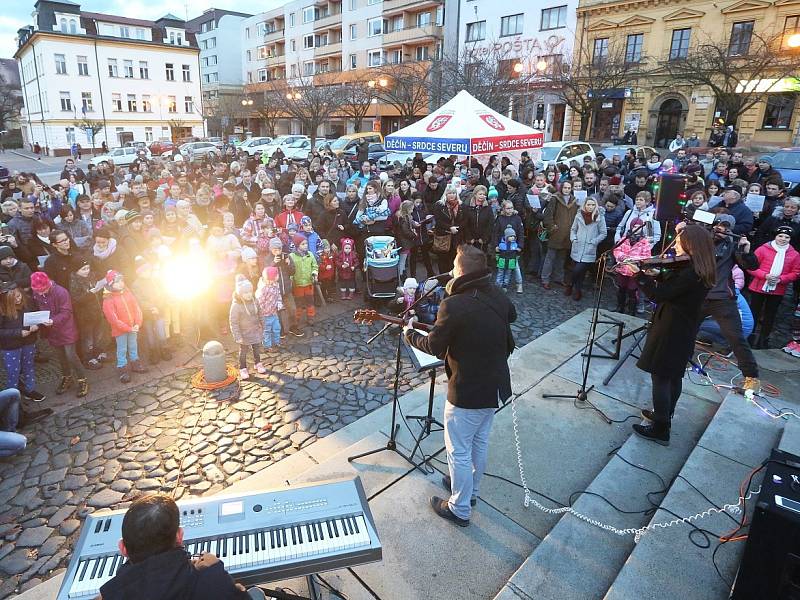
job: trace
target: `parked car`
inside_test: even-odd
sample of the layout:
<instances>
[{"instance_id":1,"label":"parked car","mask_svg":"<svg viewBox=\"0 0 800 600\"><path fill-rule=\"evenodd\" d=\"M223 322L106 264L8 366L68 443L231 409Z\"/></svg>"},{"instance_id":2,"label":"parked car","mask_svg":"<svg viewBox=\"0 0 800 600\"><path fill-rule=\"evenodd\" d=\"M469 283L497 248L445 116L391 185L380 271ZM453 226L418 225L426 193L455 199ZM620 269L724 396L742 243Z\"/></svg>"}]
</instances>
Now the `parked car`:
<instances>
[{"instance_id":1,"label":"parked car","mask_svg":"<svg viewBox=\"0 0 800 600\"><path fill-rule=\"evenodd\" d=\"M309 139L308 136L302 135L280 135L273 139L272 142L263 147L261 153L271 157L279 147L285 154L290 145L299 140Z\"/></svg>"},{"instance_id":2,"label":"parked car","mask_svg":"<svg viewBox=\"0 0 800 600\"><path fill-rule=\"evenodd\" d=\"M149 147L149 151L154 155L162 155L166 152L170 152L174 150L176 146L172 141L166 140L159 140L151 143Z\"/></svg>"},{"instance_id":3,"label":"parked car","mask_svg":"<svg viewBox=\"0 0 800 600\"><path fill-rule=\"evenodd\" d=\"M368 147L368 159L373 163L379 162L378 163L380 167L379 160L387 154L387 153L382 143L370 143ZM358 150L358 146L351 146L341 155L357 169L360 166L357 158Z\"/></svg>"},{"instance_id":4,"label":"parked car","mask_svg":"<svg viewBox=\"0 0 800 600\"><path fill-rule=\"evenodd\" d=\"M10 179L10 173L9 169L0 165L0 185L5 185Z\"/></svg>"},{"instance_id":5,"label":"parked car","mask_svg":"<svg viewBox=\"0 0 800 600\"><path fill-rule=\"evenodd\" d=\"M370 143L383 143L383 136L378 132L373 132L364 132L349 134L342 136L331 143L331 149L335 156L340 156L344 154L349 150L358 146L364 139Z\"/></svg>"},{"instance_id":6,"label":"parked car","mask_svg":"<svg viewBox=\"0 0 800 600\"><path fill-rule=\"evenodd\" d=\"M214 143L205 141L207 142L189 142L180 146L180 152L187 160L196 160L206 157L212 160L220 154L220 151Z\"/></svg>"},{"instance_id":7,"label":"parked car","mask_svg":"<svg viewBox=\"0 0 800 600\"><path fill-rule=\"evenodd\" d=\"M302 140L299 140L290 145L284 152L286 158L295 161L306 161L311 150L311 144L310 139L306 139ZM330 144L331 140L323 138L319 138L315 140L314 149L318 151L322 149L326 144Z\"/></svg>"},{"instance_id":8,"label":"parked car","mask_svg":"<svg viewBox=\"0 0 800 600\"><path fill-rule=\"evenodd\" d=\"M535 161L535 167L540 170L549 164L561 165L560 164L569 165L572 160L578 161L579 166L583 164L584 157L590 157L593 161L596 157L595 153L590 143L579 141L560 141L556 142L545 142L541 150L541 158Z\"/></svg>"},{"instance_id":9,"label":"parked car","mask_svg":"<svg viewBox=\"0 0 800 600\"><path fill-rule=\"evenodd\" d=\"M658 151L654 148L649 146L639 145L628 145L621 144L617 145L614 145L603 147L600 152L607 158L611 158L613 154L619 154L621 157L625 155L630 148L632 148L636 151L637 157L642 158L647 161L651 155Z\"/></svg>"},{"instance_id":10,"label":"parked car","mask_svg":"<svg viewBox=\"0 0 800 600\"><path fill-rule=\"evenodd\" d=\"M209 137L204 141L207 141L213 143L218 147L216 148L222 149L224 144L223 139L220 137L215 137L211 136L213 137Z\"/></svg>"},{"instance_id":11,"label":"parked car","mask_svg":"<svg viewBox=\"0 0 800 600\"><path fill-rule=\"evenodd\" d=\"M773 168L780 172L783 178L784 182L789 194L793 196L800 194L800 147L782 148L772 155L772 164Z\"/></svg>"},{"instance_id":12,"label":"parked car","mask_svg":"<svg viewBox=\"0 0 800 600\"><path fill-rule=\"evenodd\" d=\"M112 160L115 166L128 166L137 158L138 152L144 151L147 158L151 158L151 151L145 148L125 147L111 149L107 154L92 157L89 163L96 165Z\"/></svg>"},{"instance_id":13,"label":"parked car","mask_svg":"<svg viewBox=\"0 0 800 600\"><path fill-rule=\"evenodd\" d=\"M253 156L257 153L263 151L264 147L268 146L274 139L270 137L252 137L239 144L238 149L245 151L251 156Z\"/></svg>"}]
</instances>

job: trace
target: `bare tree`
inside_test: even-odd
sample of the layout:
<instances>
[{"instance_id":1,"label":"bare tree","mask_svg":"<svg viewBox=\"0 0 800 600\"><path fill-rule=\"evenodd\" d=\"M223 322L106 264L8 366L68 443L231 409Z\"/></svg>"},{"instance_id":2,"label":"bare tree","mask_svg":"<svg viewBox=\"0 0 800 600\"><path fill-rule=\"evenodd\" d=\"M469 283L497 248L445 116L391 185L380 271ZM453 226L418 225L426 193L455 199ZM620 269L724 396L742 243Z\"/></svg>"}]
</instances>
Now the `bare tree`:
<instances>
[{"instance_id":1,"label":"bare tree","mask_svg":"<svg viewBox=\"0 0 800 600\"><path fill-rule=\"evenodd\" d=\"M353 81L348 82L342 85L340 92L341 101L339 109L339 113L349 118L353 121L355 131L361 131L362 123L364 119L369 111L373 101L377 97L375 81L371 87L368 80L360 78Z\"/></svg>"},{"instance_id":2,"label":"bare tree","mask_svg":"<svg viewBox=\"0 0 800 600\"><path fill-rule=\"evenodd\" d=\"M9 128L9 123L17 119L23 106L22 98L19 89L13 87L0 77L0 130L5 130Z\"/></svg>"},{"instance_id":3,"label":"bare tree","mask_svg":"<svg viewBox=\"0 0 800 600\"><path fill-rule=\"evenodd\" d=\"M666 74L671 83L679 86L704 87L710 90L716 100L716 110L725 115L726 123L735 125L740 116L756 105L766 100L773 87L767 81L779 81L784 78L797 75L800 70L800 53L783 47L786 37L782 34L765 38L753 32L750 38L735 38L727 45L712 41L708 35L698 44L688 50L685 57L671 56L661 63L655 73Z\"/></svg>"},{"instance_id":4,"label":"bare tree","mask_svg":"<svg viewBox=\"0 0 800 600\"><path fill-rule=\"evenodd\" d=\"M428 109L431 97L430 92L435 71L430 61L421 61L417 62L404 62L382 65L379 72L387 81L387 85L375 87L378 98L396 109L400 115L401 126L407 125L419 115Z\"/></svg>"},{"instance_id":5,"label":"bare tree","mask_svg":"<svg viewBox=\"0 0 800 600\"><path fill-rule=\"evenodd\" d=\"M292 78L287 87L283 102L284 111L292 117L300 121L302 128L311 139L312 148L316 140L317 129L329 119L333 114L341 110L341 86L335 85L334 81L322 74Z\"/></svg>"},{"instance_id":6,"label":"bare tree","mask_svg":"<svg viewBox=\"0 0 800 600\"><path fill-rule=\"evenodd\" d=\"M99 120L94 120L84 117L83 119L74 122L73 126L80 130L89 136L89 131L91 131L92 154L94 155L95 147L95 141L99 133L104 129L104 122Z\"/></svg>"},{"instance_id":7,"label":"bare tree","mask_svg":"<svg viewBox=\"0 0 800 600\"><path fill-rule=\"evenodd\" d=\"M264 84L259 84L257 90L254 94L255 102L255 112L262 121L266 129L267 135L274 138L276 129L279 119L287 117L286 102L287 87L284 80L277 81L273 80Z\"/></svg>"},{"instance_id":8,"label":"bare tree","mask_svg":"<svg viewBox=\"0 0 800 600\"><path fill-rule=\"evenodd\" d=\"M551 87L580 119L579 139L583 140L587 139L592 114L601 109L602 103L607 101L608 90L616 90L632 87L646 74L646 58L626 56L624 47L609 41L608 45L599 47L597 54L593 45L586 43L575 45L572 55L562 55L561 58L555 57L542 69L538 69L534 82Z\"/></svg>"}]
</instances>

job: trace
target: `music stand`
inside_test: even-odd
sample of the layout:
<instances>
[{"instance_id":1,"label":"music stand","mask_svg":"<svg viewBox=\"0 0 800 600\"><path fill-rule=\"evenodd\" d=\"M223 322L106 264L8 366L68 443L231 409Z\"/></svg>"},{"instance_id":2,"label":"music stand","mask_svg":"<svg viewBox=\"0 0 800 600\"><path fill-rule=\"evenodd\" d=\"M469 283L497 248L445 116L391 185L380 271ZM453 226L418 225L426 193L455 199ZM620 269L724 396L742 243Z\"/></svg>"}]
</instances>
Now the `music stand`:
<instances>
[{"instance_id":1,"label":"music stand","mask_svg":"<svg viewBox=\"0 0 800 600\"><path fill-rule=\"evenodd\" d=\"M428 372L430 380L427 413L426 415L410 415L406 417L407 421L411 419L420 421L421 429L415 440L415 444L410 455L413 458L420 446L422 441L426 438L434 431L444 431L444 425L437 420L433 415L433 403L435 392L436 369L444 365L444 361L434 356L423 352L407 343L403 337L403 343L408 353L415 368L418 373ZM439 426L433 430L432 425ZM426 335L423 331L419 333Z\"/></svg>"}]
</instances>

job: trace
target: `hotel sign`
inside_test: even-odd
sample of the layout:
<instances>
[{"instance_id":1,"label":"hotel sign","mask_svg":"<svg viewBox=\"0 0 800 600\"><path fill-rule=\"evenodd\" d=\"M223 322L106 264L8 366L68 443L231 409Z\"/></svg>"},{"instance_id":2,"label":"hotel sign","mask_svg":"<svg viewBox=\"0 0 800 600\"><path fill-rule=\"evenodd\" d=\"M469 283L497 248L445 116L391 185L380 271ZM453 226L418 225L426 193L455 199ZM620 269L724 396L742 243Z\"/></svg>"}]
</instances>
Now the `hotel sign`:
<instances>
[{"instance_id":1,"label":"hotel sign","mask_svg":"<svg viewBox=\"0 0 800 600\"><path fill-rule=\"evenodd\" d=\"M521 36L506 39L505 41L490 42L480 46L476 45L472 46L469 51L469 55L478 58L486 57L493 53L500 55L525 54L542 56L546 55L563 53L563 48L566 38L556 35L550 35L544 40L534 37L525 38Z\"/></svg>"}]
</instances>

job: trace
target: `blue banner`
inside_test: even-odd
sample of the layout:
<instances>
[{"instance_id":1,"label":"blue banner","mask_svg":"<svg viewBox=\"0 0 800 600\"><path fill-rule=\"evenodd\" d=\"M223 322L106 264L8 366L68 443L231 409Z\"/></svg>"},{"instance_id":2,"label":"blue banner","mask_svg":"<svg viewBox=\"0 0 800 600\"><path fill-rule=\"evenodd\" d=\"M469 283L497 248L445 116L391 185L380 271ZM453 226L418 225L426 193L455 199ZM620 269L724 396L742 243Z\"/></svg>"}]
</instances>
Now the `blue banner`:
<instances>
[{"instance_id":1,"label":"blue banner","mask_svg":"<svg viewBox=\"0 0 800 600\"><path fill-rule=\"evenodd\" d=\"M387 136L384 141L384 146L387 151L406 152L423 152L462 155L466 156L470 154L470 139L406 137Z\"/></svg>"}]
</instances>

